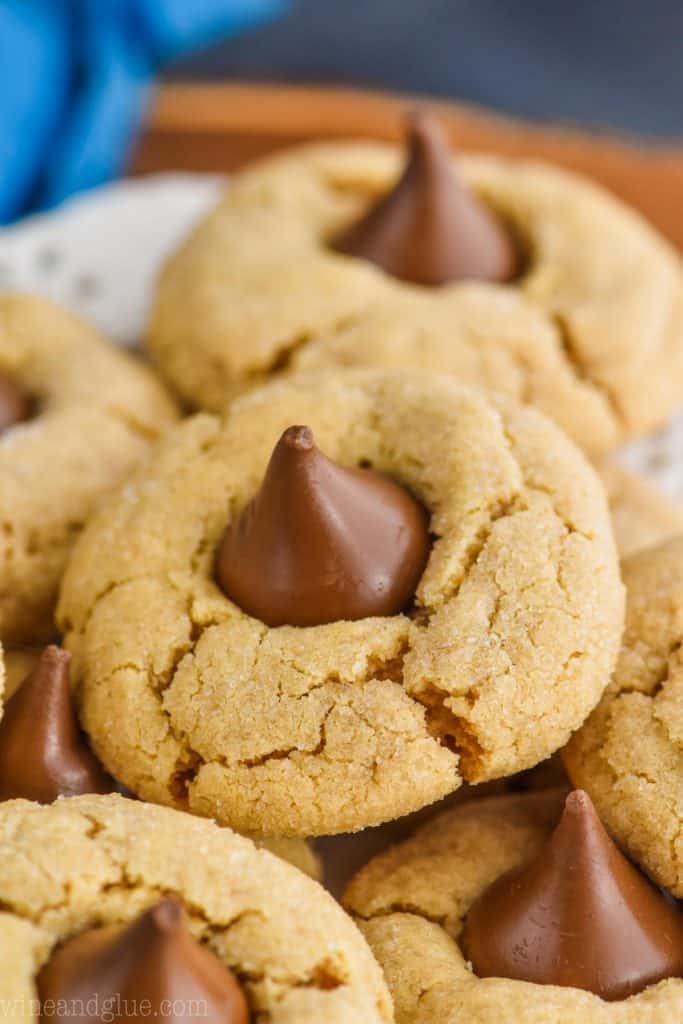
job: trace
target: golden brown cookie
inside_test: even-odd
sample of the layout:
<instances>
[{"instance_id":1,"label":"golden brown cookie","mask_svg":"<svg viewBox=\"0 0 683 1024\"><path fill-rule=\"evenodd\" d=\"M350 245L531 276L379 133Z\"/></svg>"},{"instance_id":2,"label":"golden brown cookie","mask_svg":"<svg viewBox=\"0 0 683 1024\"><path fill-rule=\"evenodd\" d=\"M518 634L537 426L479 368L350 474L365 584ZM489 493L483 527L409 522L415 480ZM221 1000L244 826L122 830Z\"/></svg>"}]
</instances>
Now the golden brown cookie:
<instances>
[{"instance_id":1,"label":"golden brown cookie","mask_svg":"<svg viewBox=\"0 0 683 1024\"><path fill-rule=\"evenodd\" d=\"M31 1020L36 974L59 942L97 926L127 923L164 896L175 895L184 903L193 934L237 974L254 1018L279 1024L357 1024L378 1024L392 1020L391 1003L380 972L356 927L318 884L246 840L205 820L111 796L72 798L43 808L22 800L0 804L0 949L0 998L21 1008L15 1016Z\"/></svg>"},{"instance_id":2,"label":"golden brown cookie","mask_svg":"<svg viewBox=\"0 0 683 1024\"><path fill-rule=\"evenodd\" d=\"M571 779L590 793L602 818L632 856L643 864L652 877L679 897L683 896L683 661L683 538L678 538L624 560L623 574L627 589L627 615L622 650L612 682L597 708L563 753Z\"/></svg>"},{"instance_id":3,"label":"golden brown cookie","mask_svg":"<svg viewBox=\"0 0 683 1024\"><path fill-rule=\"evenodd\" d=\"M614 463L602 462L599 467L599 473L607 492L615 538L620 556L625 558L645 548L659 544L683 532L683 506L660 491L645 478L629 471Z\"/></svg>"},{"instance_id":4,"label":"golden brown cookie","mask_svg":"<svg viewBox=\"0 0 683 1024\"><path fill-rule=\"evenodd\" d=\"M477 899L507 872L531 862L541 852L559 818L566 792L555 790L517 796L493 797L467 803L434 819L409 839L375 859L361 871L346 892L344 903L356 917L383 970L395 1003L396 1024L586 1024L675 1024L683 1011L683 981L676 978L654 984L627 999L608 1002L585 990L495 977L479 978L474 974L461 949L463 923Z\"/></svg>"},{"instance_id":5,"label":"golden brown cookie","mask_svg":"<svg viewBox=\"0 0 683 1024\"><path fill-rule=\"evenodd\" d=\"M281 837L281 838L254 839L255 844L258 848L263 849L278 857L297 868L302 872L317 881L322 881L324 872L322 860L312 844L303 839Z\"/></svg>"},{"instance_id":6,"label":"golden brown cookie","mask_svg":"<svg viewBox=\"0 0 683 1024\"><path fill-rule=\"evenodd\" d=\"M176 419L176 409L159 382L146 367L106 343L95 330L46 300L27 295L7 294L0 296L0 376L18 390L25 402L24 421L13 423L0 432L0 506L3 520L0 547L0 633L6 645L35 642L54 634L52 618L59 580L71 547L98 500L129 473L149 451L150 443Z\"/></svg>"},{"instance_id":7,"label":"golden brown cookie","mask_svg":"<svg viewBox=\"0 0 683 1024\"><path fill-rule=\"evenodd\" d=\"M55 785L62 781L74 785L74 762L64 762L62 748L61 771L56 771L56 766L60 759L59 751L66 738L65 734L68 730L60 713L59 690L51 692L50 710L43 720L33 720L33 725L20 724L19 729L23 731L28 767L40 757L46 765ZM3 715L3 704L17 691L26 678L35 668L41 653L40 649L24 648L4 651L4 663L0 646L0 720ZM319 881L322 877L322 863L312 845L304 840L292 838L270 838L259 840L257 844L292 864L311 877ZM27 796L28 781L19 774L19 779L14 775L14 782L22 796ZM5 792L0 799L6 799L8 781L0 768L0 791L4 788ZM2 743L5 738L0 731L0 763L2 760ZM30 799L37 799L33 789ZM18 796L17 789L13 790L12 796ZM5 685L3 698L3 672ZM79 792L88 792L84 787ZM43 685L48 681L43 677Z\"/></svg>"},{"instance_id":8,"label":"golden brown cookie","mask_svg":"<svg viewBox=\"0 0 683 1024\"><path fill-rule=\"evenodd\" d=\"M42 648L23 647L19 648L9 648L4 650L5 676L5 683L4 700L9 699L14 694L28 674L34 669L39 659Z\"/></svg>"},{"instance_id":9,"label":"golden brown cookie","mask_svg":"<svg viewBox=\"0 0 683 1024\"><path fill-rule=\"evenodd\" d=\"M514 776L476 785L465 784L456 791L439 801L407 816L351 834L342 834L320 838L315 843L315 848L321 859L325 885L335 896L340 897L353 876L375 856L408 837L419 827L443 812L471 800L478 800L489 796L542 790L570 786L559 752L534 767Z\"/></svg>"},{"instance_id":10,"label":"golden brown cookie","mask_svg":"<svg viewBox=\"0 0 683 1024\"><path fill-rule=\"evenodd\" d=\"M528 256L522 275L509 284L466 282L432 288L415 286L389 276L372 263L335 253L329 243L393 185L404 159L400 151L389 146L349 143L310 146L270 158L235 176L223 200L171 259L162 275L148 334L149 348L173 386L194 405L216 410L247 387L302 369L353 366L434 369L537 405L590 452L604 452L663 423L683 397L683 280L679 255L636 214L599 187L558 168L485 156L464 157L457 163L468 184L514 229Z\"/></svg>"},{"instance_id":11,"label":"golden brown cookie","mask_svg":"<svg viewBox=\"0 0 683 1024\"><path fill-rule=\"evenodd\" d=\"M481 782L533 766L563 745L597 702L613 668L622 627L623 595L603 488L578 449L537 412L469 391L447 377L359 371L306 376L270 386L242 398L222 419L200 414L170 433L150 464L99 510L78 546L65 577L58 618L73 659L82 722L106 768L141 797L213 817L249 834L312 835L351 831L408 813L458 788L462 780ZM292 423L310 423L323 453L345 466L369 466L406 487L427 506L434 543L416 592L414 612L310 627L266 627L233 604L213 581L217 546L231 516L237 515L258 489L275 440Z\"/></svg>"}]
</instances>

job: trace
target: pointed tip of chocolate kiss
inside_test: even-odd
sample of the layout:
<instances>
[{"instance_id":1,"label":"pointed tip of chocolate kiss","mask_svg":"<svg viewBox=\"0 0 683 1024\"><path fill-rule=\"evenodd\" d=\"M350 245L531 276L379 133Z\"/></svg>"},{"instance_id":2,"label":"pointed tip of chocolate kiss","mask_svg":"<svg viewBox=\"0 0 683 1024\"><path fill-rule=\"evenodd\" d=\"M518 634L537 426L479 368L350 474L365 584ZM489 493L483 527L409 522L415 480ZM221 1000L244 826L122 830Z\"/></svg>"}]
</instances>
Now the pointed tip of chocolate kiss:
<instances>
[{"instance_id":1,"label":"pointed tip of chocolate kiss","mask_svg":"<svg viewBox=\"0 0 683 1024\"><path fill-rule=\"evenodd\" d=\"M567 827L578 827L584 829L597 828L600 832L604 832L604 827L601 822L589 795L585 790L577 789L571 791L566 798L558 828Z\"/></svg>"},{"instance_id":2,"label":"pointed tip of chocolate kiss","mask_svg":"<svg viewBox=\"0 0 683 1024\"><path fill-rule=\"evenodd\" d=\"M66 678L66 674L71 662L71 656L70 652L54 644L50 644L44 648L39 657L37 665L40 671L47 670L46 683L53 682Z\"/></svg>"},{"instance_id":3,"label":"pointed tip of chocolate kiss","mask_svg":"<svg viewBox=\"0 0 683 1024\"><path fill-rule=\"evenodd\" d=\"M418 107L406 112L405 119L408 153L420 148L436 148L440 151L446 151L450 161L451 153L447 135L440 120L423 108Z\"/></svg>"},{"instance_id":4,"label":"pointed tip of chocolate kiss","mask_svg":"<svg viewBox=\"0 0 683 1024\"><path fill-rule=\"evenodd\" d=\"M22 798L48 804L59 796L111 792L115 787L88 747L79 727L73 706L69 677L71 654L55 645L49 645L42 652L37 664L5 706L0 725L0 800Z\"/></svg>"},{"instance_id":5,"label":"pointed tip of chocolate kiss","mask_svg":"<svg viewBox=\"0 0 683 1024\"><path fill-rule=\"evenodd\" d=\"M441 176L450 181L454 190L465 190L463 184L458 178L453 162L453 152L447 135L441 121L424 109L417 108L405 115L406 137L406 172L411 170L414 176L424 177L424 185L428 184L429 179L435 179L438 185Z\"/></svg>"},{"instance_id":6,"label":"pointed tip of chocolate kiss","mask_svg":"<svg viewBox=\"0 0 683 1024\"><path fill-rule=\"evenodd\" d=\"M314 449L315 445L314 435L310 427L303 425L295 425L286 429L282 435L278 444L293 449L300 451L310 451Z\"/></svg>"},{"instance_id":7,"label":"pointed tip of chocolate kiss","mask_svg":"<svg viewBox=\"0 0 683 1024\"><path fill-rule=\"evenodd\" d=\"M312 626L338 621L399 614L410 603L427 561L430 544L425 509L403 487L383 476L365 469L348 469L330 460L317 448L309 426L288 427L275 447L258 494L225 531L217 553L216 577L225 594L245 612L271 626Z\"/></svg>"},{"instance_id":8,"label":"pointed tip of chocolate kiss","mask_svg":"<svg viewBox=\"0 0 683 1024\"><path fill-rule=\"evenodd\" d=\"M245 995L235 975L210 949L196 940L189 929L182 904L174 897L168 897L149 908L126 925L94 928L69 939L55 951L38 976L37 985L42 1003L56 1006L56 1012L48 1018L55 1024L94 1023L99 1017L72 1017L70 1010L77 1000L80 1005L103 1005L115 995L123 1007L147 1006L146 1017L163 1017L171 1024L194 1024L198 1004L202 1007L201 1017L208 1024L249 1024L249 1009ZM112 1024L124 1024L125 1016L112 1018Z\"/></svg>"},{"instance_id":9,"label":"pointed tip of chocolate kiss","mask_svg":"<svg viewBox=\"0 0 683 1024\"><path fill-rule=\"evenodd\" d=\"M549 848L558 862L566 862L566 871L581 871L583 862L590 864L603 860L628 867L633 874L633 878L640 880L641 876L625 858L607 832L588 793L583 790L578 789L570 792L566 797L560 819L549 841ZM649 887L649 883L643 878L643 883Z\"/></svg>"},{"instance_id":10,"label":"pointed tip of chocolate kiss","mask_svg":"<svg viewBox=\"0 0 683 1024\"><path fill-rule=\"evenodd\" d=\"M592 801L589 795L585 790L579 789L575 789L568 794L565 801L564 808L565 812L582 814L587 813L593 815L597 815Z\"/></svg>"},{"instance_id":11,"label":"pointed tip of chocolate kiss","mask_svg":"<svg viewBox=\"0 0 683 1024\"><path fill-rule=\"evenodd\" d=\"M159 932L164 933L172 933L177 931L183 926L184 920L184 912L181 902L174 897L165 897L147 911L151 921Z\"/></svg>"},{"instance_id":12,"label":"pointed tip of chocolate kiss","mask_svg":"<svg viewBox=\"0 0 683 1024\"><path fill-rule=\"evenodd\" d=\"M488 888L468 912L461 939L463 948L479 977L499 977L587 990L609 1001L624 999L665 978L683 976L683 921L678 909L622 855L604 828L587 793L576 790L568 796L559 822L537 859L502 876Z\"/></svg>"},{"instance_id":13,"label":"pointed tip of chocolate kiss","mask_svg":"<svg viewBox=\"0 0 683 1024\"><path fill-rule=\"evenodd\" d=\"M425 111L418 110L407 117L407 160L402 174L392 189L367 211L363 217L346 228L332 243L333 249L346 255L373 262L397 279L423 286L438 286L463 280L477 280L504 283L516 277L520 262L516 244L503 222L459 179L446 134L439 121Z\"/></svg>"}]
</instances>

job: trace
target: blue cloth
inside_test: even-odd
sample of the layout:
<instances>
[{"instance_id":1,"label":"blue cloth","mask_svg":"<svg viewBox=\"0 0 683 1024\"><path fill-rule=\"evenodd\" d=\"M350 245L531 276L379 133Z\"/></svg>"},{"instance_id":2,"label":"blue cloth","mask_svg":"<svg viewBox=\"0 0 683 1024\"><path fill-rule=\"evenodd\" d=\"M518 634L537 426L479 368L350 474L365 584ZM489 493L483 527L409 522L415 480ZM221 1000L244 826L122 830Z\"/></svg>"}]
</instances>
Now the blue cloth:
<instances>
[{"instance_id":1,"label":"blue cloth","mask_svg":"<svg viewBox=\"0 0 683 1024\"><path fill-rule=\"evenodd\" d=\"M151 84L158 67L184 53L230 35L281 12L288 0L0 0L0 223L7 222L28 211L54 205L73 192L105 182L121 172L145 111Z\"/></svg>"}]
</instances>

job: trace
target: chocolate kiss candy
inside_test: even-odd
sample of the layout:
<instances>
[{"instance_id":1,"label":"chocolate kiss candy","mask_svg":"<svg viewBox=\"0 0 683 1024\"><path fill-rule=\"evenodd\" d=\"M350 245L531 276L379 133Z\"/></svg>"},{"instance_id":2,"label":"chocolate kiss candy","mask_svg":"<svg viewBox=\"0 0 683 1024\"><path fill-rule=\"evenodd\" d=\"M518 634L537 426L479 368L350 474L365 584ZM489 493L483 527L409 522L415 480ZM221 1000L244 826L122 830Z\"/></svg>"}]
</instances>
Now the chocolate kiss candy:
<instances>
[{"instance_id":1,"label":"chocolate kiss candy","mask_svg":"<svg viewBox=\"0 0 683 1024\"><path fill-rule=\"evenodd\" d=\"M90 930L68 941L53 954L38 976L38 991L43 1007L43 1019L72 1024L105 1019L108 1024L157 1019L173 1024L202 1021L206 1024L248 1024L249 1012L244 994L232 972L211 952L195 940L185 925L182 907L174 899L164 899L126 927L108 927Z\"/></svg>"},{"instance_id":2,"label":"chocolate kiss candy","mask_svg":"<svg viewBox=\"0 0 683 1024\"><path fill-rule=\"evenodd\" d=\"M24 798L48 804L61 795L70 796L86 793L105 793L114 790L113 781L108 778L87 746L78 725L72 703L69 682L70 654L55 646L48 646L44 650L36 667L6 704L0 726L0 799Z\"/></svg>"},{"instance_id":3,"label":"chocolate kiss candy","mask_svg":"<svg viewBox=\"0 0 683 1024\"><path fill-rule=\"evenodd\" d=\"M439 124L430 116L421 113L412 116L409 122L409 155L404 171L394 188L369 210L363 218L346 230L331 243L338 252L373 262L395 277L418 285L435 286L466 279L505 282L516 276L518 265L516 248L508 233L492 212L477 199L457 177L449 145Z\"/></svg>"},{"instance_id":4,"label":"chocolate kiss candy","mask_svg":"<svg viewBox=\"0 0 683 1024\"><path fill-rule=\"evenodd\" d=\"M317 450L309 427L295 425L285 431L274 450L259 492L223 535L217 558L217 580L227 596L246 612L270 626L312 626L336 621L397 614L408 605L428 559L429 543L426 514L422 506L396 483L371 471L342 468Z\"/></svg>"},{"instance_id":5,"label":"chocolate kiss candy","mask_svg":"<svg viewBox=\"0 0 683 1024\"><path fill-rule=\"evenodd\" d=\"M623 857L604 829L586 792L576 791L568 795L561 821L539 857L530 864L503 875L483 894L468 913L461 944L478 977L498 977L584 989L610 1001L624 999L665 978L683 975L683 927L678 909Z\"/></svg>"},{"instance_id":6,"label":"chocolate kiss candy","mask_svg":"<svg viewBox=\"0 0 683 1024\"><path fill-rule=\"evenodd\" d=\"M27 395L21 390L13 379L0 371L0 434L12 426L29 418L31 413L31 404Z\"/></svg>"}]
</instances>

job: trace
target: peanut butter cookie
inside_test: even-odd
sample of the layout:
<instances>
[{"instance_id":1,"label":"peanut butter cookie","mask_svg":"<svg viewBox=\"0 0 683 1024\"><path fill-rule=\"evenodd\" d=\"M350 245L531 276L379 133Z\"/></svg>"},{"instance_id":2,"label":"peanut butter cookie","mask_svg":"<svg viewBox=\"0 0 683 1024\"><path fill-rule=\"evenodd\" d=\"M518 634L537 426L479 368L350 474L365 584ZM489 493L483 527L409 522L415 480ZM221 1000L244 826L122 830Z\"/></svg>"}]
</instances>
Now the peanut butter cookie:
<instances>
[{"instance_id":1,"label":"peanut butter cookie","mask_svg":"<svg viewBox=\"0 0 683 1024\"><path fill-rule=\"evenodd\" d=\"M24 680L35 667L40 656L41 648L25 647L9 648L4 650L5 675L5 683L4 700L9 699L16 691Z\"/></svg>"},{"instance_id":2,"label":"peanut butter cookie","mask_svg":"<svg viewBox=\"0 0 683 1024\"><path fill-rule=\"evenodd\" d=\"M3 653L0 646L0 800L23 798L47 804L59 797L110 791L116 787L114 781L103 779L101 770L83 743L77 728L69 701L68 655L52 647L43 652L33 649L14 649ZM259 845L292 864L317 881L322 878L322 864L311 843L295 838L270 838L259 841ZM25 702L19 707L8 700L20 689ZM3 720L5 705L10 710Z\"/></svg>"},{"instance_id":3,"label":"peanut butter cookie","mask_svg":"<svg viewBox=\"0 0 683 1024\"><path fill-rule=\"evenodd\" d=\"M71 943L98 938L107 929L127 927L166 896L183 904L192 939L183 939L185 947L196 942L232 972L248 1010L248 1019L284 1024L377 1024L392 1021L391 1002L380 972L356 926L321 887L290 866L237 835L208 822L164 808L149 806L115 796L64 799L46 808L22 800L0 804L0 948L0 995L7 1019L29 1020L36 1016L37 996L54 989L54 976L45 987L46 972L63 971L63 958ZM80 992L97 992L97 975L92 964L86 978L81 977ZM142 958L156 938L153 932L139 950ZM244 1014L226 1019L245 1022Z\"/></svg>"},{"instance_id":4,"label":"peanut butter cookie","mask_svg":"<svg viewBox=\"0 0 683 1024\"><path fill-rule=\"evenodd\" d=\"M54 634L53 614L59 580L71 547L98 500L129 473L149 450L151 442L176 419L176 409L159 382L147 368L107 344L94 330L54 304L30 295L6 294L0 296L0 562L0 633L6 645L37 642Z\"/></svg>"},{"instance_id":5,"label":"peanut butter cookie","mask_svg":"<svg viewBox=\"0 0 683 1024\"><path fill-rule=\"evenodd\" d=\"M683 538L678 538L625 559L622 572L627 588L627 615L622 649L614 677L597 708L563 753L571 779L590 793L602 818L632 856L644 865L653 878L680 898L683 894L683 657Z\"/></svg>"},{"instance_id":6,"label":"peanut butter cookie","mask_svg":"<svg viewBox=\"0 0 683 1024\"><path fill-rule=\"evenodd\" d=\"M539 406L587 450L599 454L662 424L683 398L683 279L679 255L634 212L598 186L556 167L484 156L465 156L456 161L462 184L470 189L468 212L457 220L464 203L441 201L447 213L429 227L452 223L471 257L492 220L508 231L517 249L516 268L487 236L487 253L494 247L493 264L455 269L450 278L422 276L383 258L402 230L391 225L379 246L351 237L369 210L379 209L379 220L407 184L422 196L429 188L443 196L443 167L432 174L435 144L423 132L414 136L410 161L397 185L404 159L398 148L354 142L311 146L266 159L234 177L222 201L170 260L161 277L148 334L149 348L173 386L194 405L215 411L247 387L303 369L353 366L434 369ZM402 248L413 254L428 234L427 226ZM431 194L418 207L421 212L439 209ZM474 228L471 196L479 202ZM399 220L418 216L412 207Z\"/></svg>"},{"instance_id":7,"label":"peanut butter cookie","mask_svg":"<svg viewBox=\"0 0 683 1024\"><path fill-rule=\"evenodd\" d=\"M570 441L536 411L463 388L445 376L350 371L307 375L263 388L239 399L222 418L199 414L170 433L150 463L100 508L78 545L64 579L58 619L73 660L75 688L83 725L106 768L143 799L189 809L252 835L314 835L351 831L411 812L470 782L482 782L534 766L564 744L597 703L613 669L623 624L623 594L604 492L590 465ZM393 612L383 604L405 564L392 562L394 547L417 555L413 595L401 583ZM226 549L242 573L240 598L229 598L218 576ZM426 563L405 536L428 529ZM309 625L282 623L287 594L294 618ZM325 614L333 606L348 609L338 621ZM303 427L309 423L319 447L317 456ZM356 557L374 537L367 560ZM247 598L262 617L243 611Z\"/></svg>"},{"instance_id":8,"label":"peanut butter cookie","mask_svg":"<svg viewBox=\"0 0 683 1024\"><path fill-rule=\"evenodd\" d=\"M654 546L683 533L683 505L659 490L645 478L627 470L614 463L603 462L599 467L599 473L607 492L615 538L620 557L625 558L645 548Z\"/></svg>"},{"instance_id":9,"label":"peanut butter cookie","mask_svg":"<svg viewBox=\"0 0 683 1024\"><path fill-rule=\"evenodd\" d=\"M623 857L604 831L586 794L554 790L518 796L493 797L467 803L441 814L409 839L371 861L350 884L343 901L357 919L383 969L393 997L397 1024L616 1024L675 1024L683 1011L681 913Z\"/></svg>"}]
</instances>

